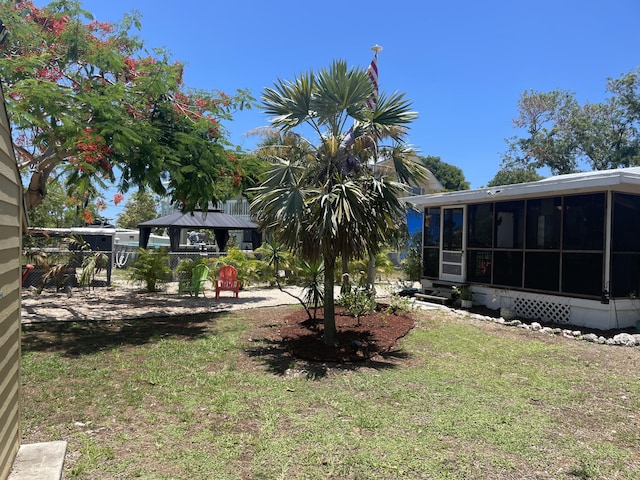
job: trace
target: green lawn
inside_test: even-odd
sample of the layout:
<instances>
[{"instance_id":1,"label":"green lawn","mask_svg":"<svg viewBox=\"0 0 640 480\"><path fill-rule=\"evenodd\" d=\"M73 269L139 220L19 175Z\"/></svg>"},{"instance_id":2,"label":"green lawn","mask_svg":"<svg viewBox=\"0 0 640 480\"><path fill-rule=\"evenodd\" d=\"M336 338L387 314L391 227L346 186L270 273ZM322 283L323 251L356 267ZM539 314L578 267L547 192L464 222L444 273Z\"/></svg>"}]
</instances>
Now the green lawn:
<instances>
[{"instance_id":1,"label":"green lawn","mask_svg":"<svg viewBox=\"0 0 640 480\"><path fill-rule=\"evenodd\" d=\"M356 366L316 365L291 359L273 339L280 319L293 306L243 311L209 318L198 317L116 323L25 326L23 332L23 442L69 440L65 478L74 479L591 479L640 479L640 348L604 346L449 316L442 313L415 312L416 327L399 345L398 351L376 362Z\"/></svg>"}]
</instances>

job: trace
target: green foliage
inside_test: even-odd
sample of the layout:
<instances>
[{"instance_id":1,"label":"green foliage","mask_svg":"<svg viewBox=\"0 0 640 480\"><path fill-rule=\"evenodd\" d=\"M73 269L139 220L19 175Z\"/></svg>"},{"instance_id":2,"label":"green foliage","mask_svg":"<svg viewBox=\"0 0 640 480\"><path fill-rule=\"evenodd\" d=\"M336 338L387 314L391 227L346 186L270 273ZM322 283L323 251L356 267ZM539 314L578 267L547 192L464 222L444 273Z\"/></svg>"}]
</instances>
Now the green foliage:
<instances>
[{"instance_id":1,"label":"green foliage","mask_svg":"<svg viewBox=\"0 0 640 480\"><path fill-rule=\"evenodd\" d=\"M137 229L139 224L146 221L151 220L157 217L157 204L152 194L144 190L138 190L127 200L123 213L119 215L116 221L116 227L128 229Z\"/></svg>"},{"instance_id":2,"label":"green foliage","mask_svg":"<svg viewBox=\"0 0 640 480\"><path fill-rule=\"evenodd\" d=\"M54 1L41 9L30 2L0 2L0 17L10 32L0 60L0 76L3 80L20 168L30 171L26 201L29 210L39 204L45 196L48 180L56 173L63 173L68 187L73 189L83 208L100 196L100 190L115 183L123 193L133 186L147 187L153 192L170 198L173 204L184 210L205 209L209 203L224 199L238 191L243 181L240 160L225 148L227 143L222 122L231 120L233 111L251 106L252 98L244 90L228 96L225 92L193 90L183 84L184 65L173 61L168 53L159 49L148 49L131 30L140 29L139 13L128 14L118 23L90 21L91 15L82 9L80 0ZM85 220L90 220L90 212L85 211Z\"/></svg>"},{"instance_id":3,"label":"green foliage","mask_svg":"<svg viewBox=\"0 0 640 480\"><path fill-rule=\"evenodd\" d=\"M351 315L359 319L363 315L373 311L376 306L375 296L369 285L367 285L365 272L361 272L357 277L357 282L350 284L350 288L343 288L337 302L341 306Z\"/></svg>"},{"instance_id":4,"label":"green foliage","mask_svg":"<svg viewBox=\"0 0 640 480\"><path fill-rule=\"evenodd\" d=\"M529 167L523 168L513 167L511 168L502 168L494 177L494 178L487 183L487 187L516 184L537 181L544 178L536 172L533 168Z\"/></svg>"},{"instance_id":5,"label":"green foliage","mask_svg":"<svg viewBox=\"0 0 640 480\"><path fill-rule=\"evenodd\" d=\"M154 292L158 290L159 283L168 281L171 273L169 266L169 258L167 249L161 248L162 249L152 250L139 249L139 256L130 268L130 279L136 281L143 282L147 292Z\"/></svg>"},{"instance_id":6,"label":"green foliage","mask_svg":"<svg viewBox=\"0 0 640 480\"><path fill-rule=\"evenodd\" d=\"M99 251L92 251L89 243L79 236L72 236L67 239L70 249L80 251L82 256L81 271L79 282L80 286L89 286L95 280L95 276L103 270L107 268L109 264L109 257L106 253Z\"/></svg>"},{"instance_id":7,"label":"green foliage","mask_svg":"<svg viewBox=\"0 0 640 480\"><path fill-rule=\"evenodd\" d=\"M323 293L324 271L324 263L319 259L310 262L305 260L301 261L297 270L300 278L302 279L301 285L304 289L304 301L308 307L313 307L314 313L313 317L316 318L316 311L319 305L322 304L324 297Z\"/></svg>"},{"instance_id":8,"label":"green foliage","mask_svg":"<svg viewBox=\"0 0 640 480\"><path fill-rule=\"evenodd\" d=\"M464 173L460 168L442 161L438 156L427 156L425 157L419 157L420 162L433 174L446 190L451 191L468 190L470 186L469 182L465 180Z\"/></svg>"},{"instance_id":9,"label":"green foliage","mask_svg":"<svg viewBox=\"0 0 640 480\"><path fill-rule=\"evenodd\" d=\"M89 243L79 236L60 236L45 234L41 235L26 235L23 239L23 253L28 263L34 263L43 272L36 290L41 293L44 288L54 286L57 290L76 285L76 267L81 267L81 276L79 280L80 285L88 286L97 274L108 266L108 256L102 252L91 250Z\"/></svg>"},{"instance_id":10,"label":"green foliage","mask_svg":"<svg viewBox=\"0 0 640 480\"><path fill-rule=\"evenodd\" d=\"M67 193L59 181L49 181L47 184L47 194L42 203L30 210L28 214L30 225L34 227L53 228L60 228L78 226L82 224L79 221L75 202L70 202L68 198Z\"/></svg>"},{"instance_id":11,"label":"green foliage","mask_svg":"<svg viewBox=\"0 0 640 480\"><path fill-rule=\"evenodd\" d=\"M242 286L246 286L264 279L265 277L265 264L256 259L252 255L248 256L237 247L234 246L227 249L227 255L219 257L209 262L214 275L223 265L233 265L238 271L237 277L241 282Z\"/></svg>"},{"instance_id":12,"label":"green foliage","mask_svg":"<svg viewBox=\"0 0 640 480\"><path fill-rule=\"evenodd\" d=\"M258 255L263 261L267 262L268 265L273 268L273 275L275 276L280 268L286 268L291 257L284 248L283 244L275 239L264 241L261 246L254 250L254 254Z\"/></svg>"},{"instance_id":13,"label":"green foliage","mask_svg":"<svg viewBox=\"0 0 640 480\"><path fill-rule=\"evenodd\" d=\"M617 79L608 79L607 88L611 96L601 103L579 103L571 91L559 90L543 93L530 90L523 93L518 102L518 116L514 121L515 127L523 130L522 136L514 136L507 140L508 149L503 155L502 166L507 169L520 168L524 170L546 168L554 174L566 174L586 169L599 170L640 165L640 85L640 68Z\"/></svg>"},{"instance_id":14,"label":"green foliage","mask_svg":"<svg viewBox=\"0 0 640 480\"><path fill-rule=\"evenodd\" d=\"M413 302L411 301L409 297L393 294L390 298L387 306L384 310L389 314L395 314L405 312L409 312L413 311L417 308Z\"/></svg>"},{"instance_id":15,"label":"green foliage","mask_svg":"<svg viewBox=\"0 0 640 480\"><path fill-rule=\"evenodd\" d=\"M193 268L197 265L201 263L207 264L211 263L205 259L201 259L195 260L191 258L185 258L180 260L176 266L175 271L175 276L179 279L190 279L192 276Z\"/></svg>"},{"instance_id":16,"label":"green foliage","mask_svg":"<svg viewBox=\"0 0 640 480\"><path fill-rule=\"evenodd\" d=\"M473 292L469 286L458 286L456 285L451 288L452 294L452 298L459 298L462 300L473 300Z\"/></svg>"},{"instance_id":17,"label":"green foliage","mask_svg":"<svg viewBox=\"0 0 640 480\"><path fill-rule=\"evenodd\" d=\"M401 267L403 271L407 276L410 281L419 281L422 275L423 270L422 257L422 232L415 232L410 238L406 250L405 255L401 263Z\"/></svg>"},{"instance_id":18,"label":"green foliage","mask_svg":"<svg viewBox=\"0 0 640 480\"><path fill-rule=\"evenodd\" d=\"M393 263L389 258L387 254L389 251L388 247L383 249L375 255L375 275L382 277L389 277L393 272L395 267ZM368 259L357 259L349 262L348 265L349 272L354 272L367 271L368 265Z\"/></svg>"}]
</instances>

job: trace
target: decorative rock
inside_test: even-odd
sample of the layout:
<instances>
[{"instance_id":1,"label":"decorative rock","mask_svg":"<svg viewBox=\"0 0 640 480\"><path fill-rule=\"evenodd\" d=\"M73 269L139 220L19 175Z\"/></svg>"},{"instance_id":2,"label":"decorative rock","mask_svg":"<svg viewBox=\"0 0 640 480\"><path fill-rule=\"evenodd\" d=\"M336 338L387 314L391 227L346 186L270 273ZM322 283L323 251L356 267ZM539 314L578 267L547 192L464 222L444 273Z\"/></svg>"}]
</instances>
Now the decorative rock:
<instances>
[{"instance_id":1,"label":"decorative rock","mask_svg":"<svg viewBox=\"0 0 640 480\"><path fill-rule=\"evenodd\" d=\"M563 337L611 346L618 345L633 347L640 346L640 333L631 334L627 333L621 333L609 338L602 335L597 335L593 333L584 334L579 330L564 329L557 327L553 328L549 327L544 327L538 322L533 322L529 324L516 319L501 317L497 318L468 312L451 309L451 311L460 315L482 321L487 321L507 326L511 326L553 335L562 335ZM290 369L285 374L289 376L302 376L308 373L303 370L296 370Z\"/></svg>"},{"instance_id":2,"label":"decorative rock","mask_svg":"<svg viewBox=\"0 0 640 480\"><path fill-rule=\"evenodd\" d=\"M636 338L632 335L627 333L622 333L614 336L613 339L614 344L617 345L636 346L637 342Z\"/></svg>"}]
</instances>

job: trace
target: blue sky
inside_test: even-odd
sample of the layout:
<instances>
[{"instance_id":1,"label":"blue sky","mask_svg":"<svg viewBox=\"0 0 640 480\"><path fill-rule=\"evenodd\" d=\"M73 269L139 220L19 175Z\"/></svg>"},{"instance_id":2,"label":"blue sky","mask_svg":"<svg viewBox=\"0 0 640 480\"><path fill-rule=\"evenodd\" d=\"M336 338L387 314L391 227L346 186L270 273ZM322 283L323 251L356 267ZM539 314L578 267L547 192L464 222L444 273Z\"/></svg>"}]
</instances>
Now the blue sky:
<instances>
[{"instance_id":1,"label":"blue sky","mask_svg":"<svg viewBox=\"0 0 640 480\"><path fill-rule=\"evenodd\" d=\"M256 98L278 78L289 79L302 72L328 66L335 59L344 59L351 65L367 66L372 59L371 45L383 45L378 61L380 91L404 91L420 116L410 129L409 141L421 155L433 155L461 168L473 188L483 186L497 173L506 144L504 139L519 133L511 126L520 93L530 89L543 92L559 89L572 90L580 102L598 102L606 99L606 80L637 69L640 64L637 20L640 16L640 3L636 0L539 0L533 3L514 0L461 1L399 0L394 2L326 0L322 2L278 1L268 2L256 0L234 1L193 0L180 2L161 0L85 0L82 5L101 21L118 21L124 13L137 9L142 15L142 29L139 33L148 47L165 47L175 59L186 62L185 84L197 88L232 92L239 88L248 88ZM226 124L232 142L250 151L257 139L244 136L248 131L268 124L268 119L259 109L237 113L233 122ZM106 217L113 217L122 211L122 206L108 209Z\"/></svg>"}]
</instances>

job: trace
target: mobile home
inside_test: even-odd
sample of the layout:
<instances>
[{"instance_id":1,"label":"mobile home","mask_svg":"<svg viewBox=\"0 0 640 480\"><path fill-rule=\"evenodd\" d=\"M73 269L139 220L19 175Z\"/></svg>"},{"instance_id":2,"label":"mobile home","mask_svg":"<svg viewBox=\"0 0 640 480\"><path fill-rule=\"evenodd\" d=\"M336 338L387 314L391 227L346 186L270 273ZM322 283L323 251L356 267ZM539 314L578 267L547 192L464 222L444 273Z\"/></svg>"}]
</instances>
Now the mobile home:
<instances>
[{"instance_id":1,"label":"mobile home","mask_svg":"<svg viewBox=\"0 0 640 480\"><path fill-rule=\"evenodd\" d=\"M512 312L520 317L605 330L632 327L640 317L640 167L630 168L563 175L529 183L410 197L405 199L423 209L423 267L422 286L426 292L448 285L470 285L476 304Z\"/></svg>"}]
</instances>

